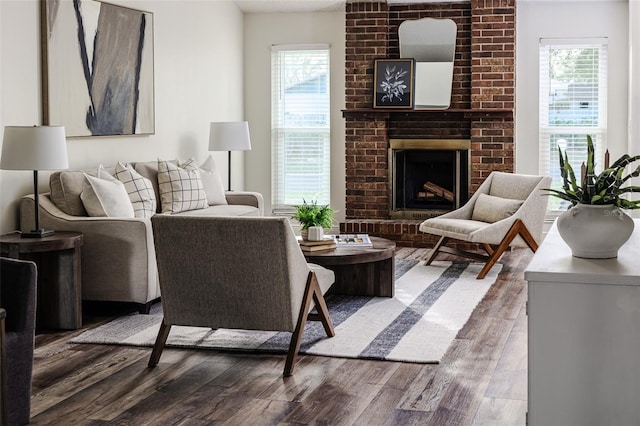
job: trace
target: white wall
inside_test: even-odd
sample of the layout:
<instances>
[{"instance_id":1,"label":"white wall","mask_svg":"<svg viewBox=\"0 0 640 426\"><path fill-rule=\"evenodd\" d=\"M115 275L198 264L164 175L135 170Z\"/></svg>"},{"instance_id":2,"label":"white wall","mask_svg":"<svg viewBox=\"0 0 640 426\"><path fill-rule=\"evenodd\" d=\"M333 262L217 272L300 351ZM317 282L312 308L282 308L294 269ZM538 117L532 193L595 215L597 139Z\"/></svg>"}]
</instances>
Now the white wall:
<instances>
[{"instance_id":1,"label":"white wall","mask_svg":"<svg viewBox=\"0 0 640 426\"><path fill-rule=\"evenodd\" d=\"M68 150L70 168L94 167L101 163L112 164L118 161L137 161L152 160L158 157L184 159L194 156L201 162L207 156L209 123L213 121L232 121L244 119L243 90L243 15L231 1L184 1L176 0L154 1L119 0L112 3L152 12L154 17L155 87L155 105L156 131L154 135L146 136L68 139ZM39 0L0 0L0 128L9 125L30 125L42 123L40 81ZM33 192L31 171L0 171L0 232L5 233L18 228L17 215L18 200L22 195ZM232 184L235 190L243 188L242 153L234 153ZM227 172L227 152L214 153L225 187ZM40 172L40 191L47 190L49 173Z\"/></svg>"},{"instance_id":2,"label":"white wall","mask_svg":"<svg viewBox=\"0 0 640 426\"><path fill-rule=\"evenodd\" d=\"M265 211L268 215L271 211L271 102L270 98L271 78L271 46L277 44L305 44L326 43L330 44L331 124L331 207L337 211L335 216L338 221L344 220L345 202L345 145L344 140L345 126L341 111L344 107L345 43L345 20L344 11L336 12L294 13L277 14L271 13L250 13L245 15L245 115L250 125L252 144L252 150L245 154L246 187L264 194Z\"/></svg>"},{"instance_id":3,"label":"white wall","mask_svg":"<svg viewBox=\"0 0 640 426\"><path fill-rule=\"evenodd\" d=\"M517 8L516 33L517 38L516 67L516 173L538 174L538 124L539 120L538 103L538 62L538 43L540 38L607 37L609 42L608 47L609 60L608 77L608 146L612 160L627 152L628 114L628 44L629 5L627 1L543 1L539 2L519 1Z\"/></svg>"},{"instance_id":4,"label":"white wall","mask_svg":"<svg viewBox=\"0 0 640 426\"><path fill-rule=\"evenodd\" d=\"M629 132L628 149L630 154L640 154L640 0L633 0L629 2L629 56L630 60L629 69ZM640 178L635 181L640 181Z\"/></svg>"}]
</instances>

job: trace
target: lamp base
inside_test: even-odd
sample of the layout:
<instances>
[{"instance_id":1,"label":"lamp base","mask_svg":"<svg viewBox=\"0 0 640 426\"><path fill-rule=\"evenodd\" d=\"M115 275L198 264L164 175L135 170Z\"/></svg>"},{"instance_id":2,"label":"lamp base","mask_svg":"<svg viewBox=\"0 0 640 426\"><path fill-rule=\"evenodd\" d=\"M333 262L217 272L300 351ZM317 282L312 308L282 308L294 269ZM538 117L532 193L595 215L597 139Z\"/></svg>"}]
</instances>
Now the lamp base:
<instances>
[{"instance_id":1,"label":"lamp base","mask_svg":"<svg viewBox=\"0 0 640 426\"><path fill-rule=\"evenodd\" d=\"M33 230L29 232L22 232L21 234L21 238L42 238L54 235L55 234L55 230L49 230L39 229L37 230Z\"/></svg>"}]
</instances>

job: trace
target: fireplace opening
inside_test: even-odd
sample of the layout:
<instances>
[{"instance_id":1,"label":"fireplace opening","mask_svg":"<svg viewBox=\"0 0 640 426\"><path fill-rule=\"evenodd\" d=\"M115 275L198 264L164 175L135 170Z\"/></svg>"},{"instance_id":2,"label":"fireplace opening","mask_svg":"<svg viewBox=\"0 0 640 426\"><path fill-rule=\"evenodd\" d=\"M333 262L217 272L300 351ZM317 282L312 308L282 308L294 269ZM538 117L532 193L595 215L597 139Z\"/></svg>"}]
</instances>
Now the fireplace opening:
<instances>
[{"instance_id":1,"label":"fireplace opening","mask_svg":"<svg viewBox=\"0 0 640 426\"><path fill-rule=\"evenodd\" d=\"M437 216L449 211L455 210L467 202L469 197L470 167L469 155L470 141L466 140L395 139L391 139L389 152L390 158L390 213L391 219L424 219Z\"/></svg>"}]
</instances>

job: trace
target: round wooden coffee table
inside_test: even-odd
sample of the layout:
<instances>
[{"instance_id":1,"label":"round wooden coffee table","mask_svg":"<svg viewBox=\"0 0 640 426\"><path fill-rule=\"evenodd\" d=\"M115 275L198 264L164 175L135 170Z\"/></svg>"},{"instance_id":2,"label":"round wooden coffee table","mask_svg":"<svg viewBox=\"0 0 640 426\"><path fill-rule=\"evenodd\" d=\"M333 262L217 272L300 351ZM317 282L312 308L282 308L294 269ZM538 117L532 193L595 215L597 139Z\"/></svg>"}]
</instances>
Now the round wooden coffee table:
<instances>
[{"instance_id":1,"label":"round wooden coffee table","mask_svg":"<svg viewBox=\"0 0 640 426\"><path fill-rule=\"evenodd\" d=\"M308 262L318 264L335 272L335 282L330 291L337 294L370 296L394 297L394 285L395 267L394 256L396 244L392 241L378 237L370 237L374 247L338 247L333 250L305 253L305 257Z\"/></svg>"}]
</instances>

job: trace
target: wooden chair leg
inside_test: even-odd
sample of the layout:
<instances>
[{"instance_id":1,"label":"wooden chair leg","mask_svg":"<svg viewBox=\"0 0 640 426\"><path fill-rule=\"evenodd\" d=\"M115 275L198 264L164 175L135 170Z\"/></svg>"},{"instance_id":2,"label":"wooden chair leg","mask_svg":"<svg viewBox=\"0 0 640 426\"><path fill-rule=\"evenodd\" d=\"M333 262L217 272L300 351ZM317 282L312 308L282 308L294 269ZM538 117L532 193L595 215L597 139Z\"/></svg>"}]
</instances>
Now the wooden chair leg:
<instances>
[{"instance_id":1,"label":"wooden chair leg","mask_svg":"<svg viewBox=\"0 0 640 426\"><path fill-rule=\"evenodd\" d=\"M438 242L436 244L430 253L429 256L425 262L425 266L427 266L431 264L435 259L440 249L449 239L448 237L442 236Z\"/></svg>"},{"instance_id":2,"label":"wooden chair leg","mask_svg":"<svg viewBox=\"0 0 640 426\"><path fill-rule=\"evenodd\" d=\"M535 240L528 230L523 222L518 218L513 224L503 239L493 252L478 275L476 279L484 279L489 271L498 260L516 236L520 235L534 252L537 250L538 246Z\"/></svg>"},{"instance_id":3,"label":"wooden chair leg","mask_svg":"<svg viewBox=\"0 0 640 426\"><path fill-rule=\"evenodd\" d=\"M321 322L328 337L335 337L335 332L331 318L330 318L327 306L316 278L314 273L313 285L312 283L313 291L313 298L315 305L318 314L314 316L309 315L309 319L314 320L318 320Z\"/></svg>"},{"instance_id":4,"label":"wooden chair leg","mask_svg":"<svg viewBox=\"0 0 640 426\"><path fill-rule=\"evenodd\" d=\"M492 255L495 250L495 248L491 246L492 245L485 243L483 243L481 244L485 251L490 255Z\"/></svg>"},{"instance_id":5,"label":"wooden chair leg","mask_svg":"<svg viewBox=\"0 0 640 426\"><path fill-rule=\"evenodd\" d=\"M148 367L153 368L158 364L161 354L163 350L168 336L171 328L171 324L165 324L164 317L158 333L148 364Z\"/></svg>"},{"instance_id":6,"label":"wooden chair leg","mask_svg":"<svg viewBox=\"0 0 640 426\"><path fill-rule=\"evenodd\" d=\"M301 339L312 301L314 292L314 284L319 288L316 277L314 272L310 272L308 276L306 286L301 305L295 330L292 335L286 360L283 375L286 377L291 376L300 347L301 343Z\"/></svg>"}]
</instances>

